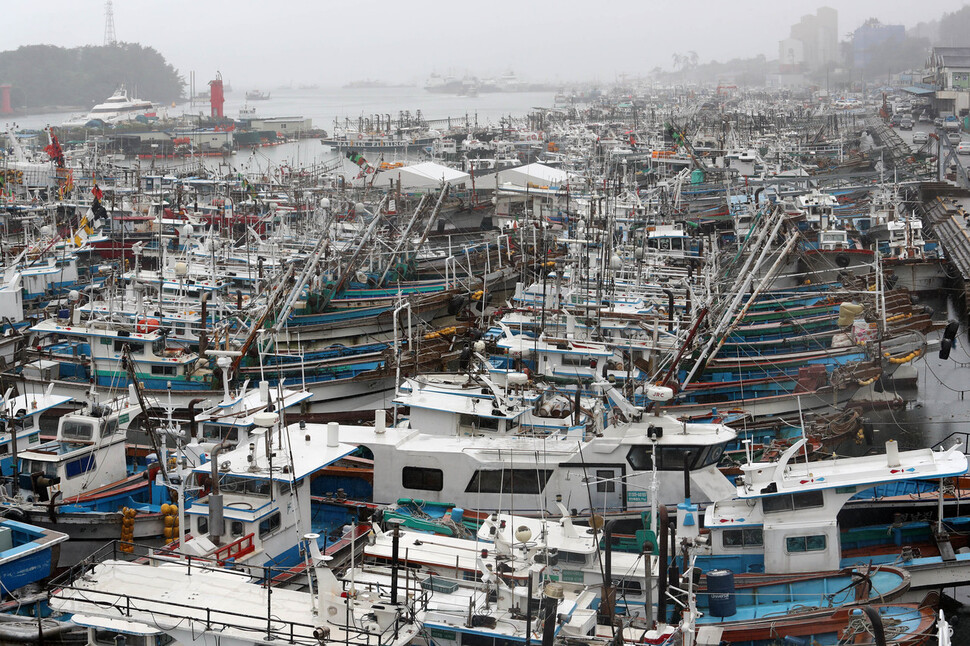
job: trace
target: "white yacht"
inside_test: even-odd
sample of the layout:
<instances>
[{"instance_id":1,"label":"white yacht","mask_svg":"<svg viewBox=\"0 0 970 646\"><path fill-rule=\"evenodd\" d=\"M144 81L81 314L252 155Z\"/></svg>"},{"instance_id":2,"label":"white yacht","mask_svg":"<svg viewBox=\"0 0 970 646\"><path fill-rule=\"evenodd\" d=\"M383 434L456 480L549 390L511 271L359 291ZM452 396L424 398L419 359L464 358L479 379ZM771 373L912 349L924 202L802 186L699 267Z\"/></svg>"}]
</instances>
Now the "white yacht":
<instances>
[{"instance_id":1,"label":"white yacht","mask_svg":"<svg viewBox=\"0 0 970 646\"><path fill-rule=\"evenodd\" d=\"M154 112L156 106L150 101L130 97L123 83L105 102L95 105L86 117L82 115L78 115L62 125L69 127L75 127L84 125L92 120L100 120L106 123L114 123L132 120L141 115Z\"/></svg>"}]
</instances>

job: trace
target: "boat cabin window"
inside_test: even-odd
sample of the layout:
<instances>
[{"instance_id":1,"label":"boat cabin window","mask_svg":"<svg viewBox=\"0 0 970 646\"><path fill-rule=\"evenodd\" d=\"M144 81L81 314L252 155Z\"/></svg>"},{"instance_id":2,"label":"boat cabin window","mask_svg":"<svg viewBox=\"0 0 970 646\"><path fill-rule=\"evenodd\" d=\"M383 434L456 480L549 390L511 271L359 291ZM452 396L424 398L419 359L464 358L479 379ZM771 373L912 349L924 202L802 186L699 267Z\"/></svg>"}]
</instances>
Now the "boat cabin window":
<instances>
[{"instance_id":1,"label":"boat cabin window","mask_svg":"<svg viewBox=\"0 0 970 646\"><path fill-rule=\"evenodd\" d=\"M292 491L292 483L288 481L278 481L278 495L289 495Z\"/></svg>"},{"instance_id":2,"label":"boat cabin window","mask_svg":"<svg viewBox=\"0 0 970 646\"><path fill-rule=\"evenodd\" d=\"M28 416L15 417L11 422L12 427L18 434L24 431L34 429L37 423L37 416L32 415Z\"/></svg>"},{"instance_id":3,"label":"boat cabin window","mask_svg":"<svg viewBox=\"0 0 970 646\"><path fill-rule=\"evenodd\" d=\"M233 494L248 495L264 497L269 497L271 492L271 485L269 480L264 478L253 478L241 477L230 475L225 475L220 478L219 488L221 492L225 494Z\"/></svg>"},{"instance_id":4,"label":"boat cabin window","mask_svg":"<svg viewBox=\"0 0 970 646\"><path fill-rule=\"evenodd\" d=\"M120 642L128 646L165 646L172 643L175 640L170 636L165 634L151 635L136 635L100 629L94 629L93 641L92 643L98 646L117 646ZM118 637L123 637L122 641L117 640Z\"/></svg>"},{"instance_id":5,"label":"boat cabin window","mask_svg":"<svg viewBox=\"0 0 970 646\"><path fill-rule=\"evenodd\" d=\"M725 449L726 444L717 444L715 445L711 445L702 449L698 449L698 458L695 464L694 468L702 468L719 462Z\"/></svg>"},{"instance_id":6,"label":"boat cabin window","mask_svg":"<svg viewBox=\"0 0 970 646\"><path fill-rule=\"evenodd\" d=\"M114 351L119 353L122 352L125 345L129 346L130 353L134 356L142 354L144 350L144 343L133 342L125 338L114 339Z\"/></svg>"},{"instance_id":7,"label":"boat cabin window","mask_svg":"<svg viewBox=\"0 0 970 646\"><path fill-rule=\"evenodd\" d=\"M151 375L176 375L176 366L160 365L152 365L151 370Z\"/></svg>"},{"instance_id":8,"label":"boat cabin window","mask_svg":"<svg viewBox=\"0 0 970 646\"><path fill-rule=\"evenodd\" d=\"M587 561L587 555L583 553L579 553L564 551L558 551L558 557L559 563L564 564L581 565L585 565Z\"/></svg>"},{"instance_id":9,"label":"boat cabin window","mask_svg":"<svg viewBox=\"0 0 970 646\"><path fill-rule=\"evenodd\" d=\"M196 516L196 535L203 536L207 534L208 528L208 517L205 515Z\"/></svg>"},{"instance_id":10,"label":"boat cabin window","mask_svg":"<svg viewBox=\"0 0 970 646\"><path fill-rule=\"evenodd\" d=\"M618 593L622 595L638 596L642 594L642 589L639 581L631 579L620 579L618 580L614 580Z\"/></svg>"},{"instance_id":11,"label":"boat cabin window","mask_svg":"<svg viewBox=\"0 0 970 646\"><path fill-rule=\"evenodd\" d=\"M666 471L682 471L687 461L687 453L691 452L689 468L694 469L713 464L719 461L724 449L724 443L707 447L689 446L657 446L658 469ZM639 471L645 471L653 469L653 445L635 445L630 448L627 456L627 460L633 468Z\"/></svg>"},{"instance_id":12,"label":"boat cabin window","mask_svg":"<svg viewBox=\"0 0 970 646\"><path fill-rule=\"evenodd\" d=\"M47 476L55 476L56 474L57 467L56 463L36 460L22 460L20 472L26 474L41 473Z\"/></svg>"},{"instance_id":13,"label":"boat cabin window","mask_svg":"<svg viewBox=\"0 0 970 646\"><path fill-rule=\"evenodd\" d=\"M581 354L562 354L560 361L563 366L585 367L589 367L590 363L590 359L587 355Z\"/></svg>"},{"instance_id":14,"label":"boat cabin window","mask_svg":"<svg viewBox=\"0 0 970 646\"><path fill-rule=\"evenodd\" d=\"M596 491L599 492L613 493L616 489L616 483L614 477L614 470L610 469L608 470L597 470L595 475L596 479Z\"/></svg>"},{"instance_id":15,"label":"boat cabin window","mask_svg":"<svg viewBox=\"0 0 970 646\"><path fill-rule=\"evenodd\" d=\"M279 529L281 525L281 513L276 511L259 522L259 528L258 532L259 538L265 537Z\"/></svg>"},{"instance_id":16,"label":"boat cabin window","mask_svg":"<svg viewBox=\"0 0 970 646\"><path fill-rule=\"evenodd\" d=\"M727 548L744 547L763 546L763 530L760 528L744 528L742 529L730 529L722 530L722 546Z\"/></svg>"},{"instance_id":17,"label":"boat cabin window","mask_svg":"<svg viewBox=\"0 0 970 646\"><path fill-rule=\"evenodd\" d=\"M96 461L94 455L89 454L78 459L65 463L65 475L68 479L76 477L96 468Z\"/></svg>"},{"instance_id":18,"label":"boat cabin window","mask_svg":"<svg viewBox=\"0 0 970 646\"><path fill-rule=\"evenodd\" d=\"M62 423L60 431L62 439L67 440L91 440L93 436L93 426L92 422L69 419L65 419Z\"/></svg>"},{"instance_id":19,"label":"boat cabin window","mask_svg":"<svg viewBox=\"0 0 970 646\"><path fill-rule=\"evenodd\" d=\"M244 523L241 521L232 521L230 528L230 533L233 538L237 538L243 536L244 532Z\"/></svg>"},{"instance_id":20,"label":"boat cabin window","mask_svg":"<svg viewBox=\"0 0 970 646\"><path fill-rule=\"evenodd\" d=\"M826 548L826 535L809 535L807 536L786 537L786 550L790 553L795 553L815 551L824 551Z\"/></svg>"},{"instance_id":21,"label":"boat cabin window","mask_svg":"<svg viewBox=\"0 0 970 646\"><path fill-rule=\"evenodd\" d=\"M552 471L543 469L503 469L501 470L477 470L466 487L465 491L471 493L502 493L535 494L541 493L551 475Z\"/></svg>"},{"instance_id":22,"label":"boat cabin window","mask_svg":"<svg viewBox=\"0 0 970 646\"><path fill-rule=\"evenodd\" d=\"M112 417L107 419L104 423L102 427L102 433L101 437L108 437L118 432L119 428L119 421L117 417Z\"/></svg>"},{"instance_id":23,"label":"boat cabin window","mask_svg":"<svg viewBox=\"0 0 970 646\"><path fill-rule=\"evenodd\" d=\"M766 497L762 499L762 505L764 513L769 513L802 509L815 508L824 506L824 497L822 491L811 491L807 492Z\"/></svg>"},{"instance_id":24,"label":"boat cabin window","mask_svg":"<svg viewBox=\"0 0 970 646\"><path fill-rule=\"evenodd\" d=\"M632 467L638 471L648 471L653 469L652 452L653 447L648 445L633 445L629 451L627 456L627 460Z\"/></svg>"},{"instance_id":25,"label":"boat cabin window","mask_svg":"<svg viewBox=\"0 0 970 646\"><path fill-rule=\"evenodd\" d=\"M478 430L493 431L498 431L500 421L498 418L468 414L461 414L459 417L459 426L463 428L470 428Z\"/></svg>"},{"instance_id":26,"label":"boat cabin window","mask_svg":"<svg viewBox=\"0 0 970 646\"><path fill-rule=\"evenodd\" d=\"M430 491L441 491L443 488L443 471L439 469L409 466L402 469L402 486L407 489L412 489Z\"/></svg>"},{"instance_id":27,"label":"boat cabin window","mask_svg":"<svg viewBox=\"0 0 970 646\"><path fill-rule=\"evenodd\" d=\"M233 426L210 424L203 424L203 430L202 434L204 439L211 440L226 440L234 442L238 442L238 428Z\"/></svg>"},{"instance_id":28,"label":"boat cabin window","mask_svg":"<svg viewBox=\"0 0 970 646\"><path fill-rule=\"evenodd\" d=\"M164 354L166 349L165 342L164 338L159 338L152 342L152 351L156 356L160 356Z\"/></svg>"}]
</instances>

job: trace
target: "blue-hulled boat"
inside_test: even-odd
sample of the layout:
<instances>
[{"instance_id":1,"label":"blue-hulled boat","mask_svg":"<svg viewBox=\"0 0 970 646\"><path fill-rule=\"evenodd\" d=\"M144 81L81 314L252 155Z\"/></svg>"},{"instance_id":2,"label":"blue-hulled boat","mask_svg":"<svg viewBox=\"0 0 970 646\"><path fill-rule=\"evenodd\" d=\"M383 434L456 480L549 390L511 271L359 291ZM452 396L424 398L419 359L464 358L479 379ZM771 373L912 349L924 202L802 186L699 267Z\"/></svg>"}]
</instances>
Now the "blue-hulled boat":
<instances>
[{"instance_id":1,"label":"blue-hulled boat","mask_svg":"<svg viewBox=\"0 0 970 646\"><path fill-rule=\"evenodd\" d=\"M68 535L54 530L37 527L8 517L0 520L0 584L3 596L7 596L12 592L24 586L41 580L51 575L57 564L60 544L68 540Z\"/></svg>"}]
</instances>

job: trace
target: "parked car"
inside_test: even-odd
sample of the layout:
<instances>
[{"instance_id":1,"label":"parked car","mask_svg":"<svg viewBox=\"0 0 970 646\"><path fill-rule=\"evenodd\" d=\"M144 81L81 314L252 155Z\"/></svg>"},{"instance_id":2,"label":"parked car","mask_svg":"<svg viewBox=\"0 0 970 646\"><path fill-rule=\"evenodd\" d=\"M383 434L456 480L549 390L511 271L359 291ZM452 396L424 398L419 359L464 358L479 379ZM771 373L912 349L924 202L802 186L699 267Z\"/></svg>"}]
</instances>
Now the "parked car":
<instances>
[{"instance_id":1,"label":"parked car","mask_svg":"<svg viewBox=\"0 0 970 646\"><path fill-rule=\"evenodd\" d=\"M963 155L970 155L970 140L966 141L960 141L956 149L958 154Z\"/></svg>"},{"instance_id":2,"label":"parked car","mask_svg":"<svg viewBox=\"0 0 970 646\"><path fill-rule=\"evenodd\" d=\"M890 118L889 124L891 127L895 127L899 125L901 118L899 114L893 114Z\"/></svg>"},{"instance_id":3,"label":"parked car","mask_svg":"<svg viewBox=\"0 0 970 646\"><path fill-rule=\"evenodd\" d=\"M917 131L913 133L913 138L912 140L914 144L922 144L927 142L929 138L928 132L922 131Z\"/></svg>"},{"instance_id":4,"label":"parked car","mask_svg":"<svg viewBox=\"0 0 970 646\"><path fill-rule=\"evenodd\" d=\"M923 123L927 123L932 121L932 120L928 112L924 110L925 111L921 112L918 118L919 122Z\"/></svg>"},{"instance_id":5,"label":"parked car","mask_svg":"<svg viewBox=\"0 0 970 646\"><path fill-rule=\"evenodd\" d=\"M942 127L943 125L943 118L941 117L936 117L933 122L936 127Z\"/></svg>"},{"instance_id":6,"label":"parked car","mask_svg":"<svg viewBox=\"0 0 970 646\"><path fill-rule=\"evenodd\" d=\"M900 119L899 126L900 130L912 130L914 126L914 123L911 117L905 116Z\"/></svg>"},{"instance_id":7,"label":"parked car","mask_svg":"<svg viewBox=\"0 0 970 646\"><path fill-rule=\"evenodd\" d=\"M948 142L952 145L956 145L960 143L961 139L959 132L950 132L946 135Z\"/></svg>"}]
</instances>

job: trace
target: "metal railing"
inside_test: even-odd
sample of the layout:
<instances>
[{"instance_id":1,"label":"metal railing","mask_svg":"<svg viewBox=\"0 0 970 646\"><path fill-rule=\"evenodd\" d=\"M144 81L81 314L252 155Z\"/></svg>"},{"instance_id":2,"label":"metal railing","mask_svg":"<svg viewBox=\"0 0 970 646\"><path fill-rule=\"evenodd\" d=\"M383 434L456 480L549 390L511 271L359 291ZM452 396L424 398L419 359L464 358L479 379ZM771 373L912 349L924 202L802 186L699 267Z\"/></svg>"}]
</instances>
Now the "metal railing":
<instances>
[{"instance_id":1,"label":"metal railing","mask_svg":"<svg viewBox=\"0 0 970 646\"><path fill-rule=\"evenodd\" d=\"M112 541L50 581L48 591L51 598L59 598L93 606L103 615L109 607L118 613L118 617L130 619L140 611L148 613L157 627L159 618L171 619L175 625L185 620L199 623L205 631L220 632L227 629L263 634L267 640L278 639L290 644L320 645L322 636L331 626L344 632L343 643L364 646L386 644L397 637L402 627L413 624L417 611L426 609L431 593L426 591L406 601L392 624L378 633L357 626L348 614L343 624L321 618L317 624L282 619L273 612L271 590L267 590L265 627L255 627L254 620L261 622L263 618L230 610L166 600L163 607L158 599L123 593L103 592L76 585L80 579L89 580L98 565L109 559L133 563L146 567L172 562L172 554L158 555L148 546L136 545L136 554L120 551L120 541ZM275 573L284 570L267 566L234 570L223 567L214 559L181 554L187 573L190 577L194 566L197 572L214 571L240 577L240 582L253 582L250 572L262 571L260 587L267 588ZM385 587L377 584L364 585L358 584L357 589L364 587L375 590L383 597L386 593Z\"/></svg>"}]
</instances>

